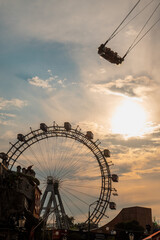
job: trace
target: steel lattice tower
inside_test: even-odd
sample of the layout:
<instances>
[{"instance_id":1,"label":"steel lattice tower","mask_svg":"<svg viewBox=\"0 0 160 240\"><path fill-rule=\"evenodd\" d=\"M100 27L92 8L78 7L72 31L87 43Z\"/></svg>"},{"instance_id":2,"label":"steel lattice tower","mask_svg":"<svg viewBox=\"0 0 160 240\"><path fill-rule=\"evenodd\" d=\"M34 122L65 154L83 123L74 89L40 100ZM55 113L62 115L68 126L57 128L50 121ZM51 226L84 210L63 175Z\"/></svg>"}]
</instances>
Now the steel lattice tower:
<instances>
[{"instance_id":1,"label":"steel lattice tower","mask_svg":"<svg viewBox=\"0 0 160 240\"><path fill-rule=\"evenodd\" d=\"M41 203L41 207L40 211L41 213L44 209L43 218L45 219L45 223L47 221L49 214L52 211L50 210L54 211L56 218L56 224L58 229L69 229L69 225L68 221L64 208L61 197L59 191L59 181L55 179L51 176L48 176L47 179L47 185L42 198ZM45 208L45 202L47 202L47 206ZM50 192L50 196L48 200L47 198L49 195L49 194Z\"/></svg>"}]
</instances>

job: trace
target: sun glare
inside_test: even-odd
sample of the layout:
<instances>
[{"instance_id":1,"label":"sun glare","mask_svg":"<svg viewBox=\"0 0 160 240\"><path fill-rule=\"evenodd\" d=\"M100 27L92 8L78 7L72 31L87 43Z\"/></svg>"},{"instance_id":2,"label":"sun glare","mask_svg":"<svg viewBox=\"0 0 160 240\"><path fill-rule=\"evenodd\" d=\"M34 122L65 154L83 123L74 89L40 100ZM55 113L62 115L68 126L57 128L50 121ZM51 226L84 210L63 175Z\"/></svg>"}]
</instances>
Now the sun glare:
<instances>
[{"instance_id":1,"label":"sun glare","mask_svg":"<svg viewBox=\"0 0 160 240\"><path fill-rule=\"evenodd\" d=\"M145 133L146 123L146 113L142 106L134 100L127 99L118 107L114 115L113 116L111 123L112 127L112 132L117 134L121 134L125 136L127 138L135 136L141 136Z\"/></svg>"}]
</instances>

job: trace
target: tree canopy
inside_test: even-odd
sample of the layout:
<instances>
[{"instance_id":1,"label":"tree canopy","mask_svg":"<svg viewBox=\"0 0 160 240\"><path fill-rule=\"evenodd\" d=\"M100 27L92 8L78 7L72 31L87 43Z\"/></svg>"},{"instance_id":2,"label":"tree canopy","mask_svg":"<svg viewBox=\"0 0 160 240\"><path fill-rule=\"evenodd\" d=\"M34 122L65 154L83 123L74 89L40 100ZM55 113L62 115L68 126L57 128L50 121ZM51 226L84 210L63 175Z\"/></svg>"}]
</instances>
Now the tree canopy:
<instances>
[{"instance_id":1,"label":"tree canopy","mask_svg":"<svg viewBox=\"0 0 160 240\"><path fill-rule=\"evenodd\" d=\"M129 234L132 233L133 233L135 237L134 239L139 239L144 233L144 228L141 226L140 226L138 221L134 220L133 221L127 222L122 222L115 225L115 229L117 233L118 237L119 240L128 240L129 238Z\"/></svg>"}]
</instances>

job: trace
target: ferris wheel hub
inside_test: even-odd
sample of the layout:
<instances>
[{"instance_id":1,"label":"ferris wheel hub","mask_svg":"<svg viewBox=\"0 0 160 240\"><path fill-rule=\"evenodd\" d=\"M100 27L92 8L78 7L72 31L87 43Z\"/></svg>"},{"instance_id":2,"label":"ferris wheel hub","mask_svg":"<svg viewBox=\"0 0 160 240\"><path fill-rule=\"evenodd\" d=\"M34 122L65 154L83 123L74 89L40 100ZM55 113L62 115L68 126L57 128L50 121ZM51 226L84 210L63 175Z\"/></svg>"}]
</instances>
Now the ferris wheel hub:
<instances>
[{"instance_id":1,"label":"ferris wheel hub","mask_svg":"<svg viewBox=\"0 0 160 240\"><path fill-rule=\"evenodd\" d=\"M59 180L55 178L52 176L48 176L47 179L47 184L51 184L55 186L55 185L59 185Z\"/></svg>"},{"instance_id":2,"label":"ferris wheel hub","mask_svg":"<svg viewBox=\"0 0 160 240\"><path fill-rule=\"evenodd\" d=\"M53 184L53 177L52 176L48 176L47 179L47 184Z\"/></svg>"}]
</instances>

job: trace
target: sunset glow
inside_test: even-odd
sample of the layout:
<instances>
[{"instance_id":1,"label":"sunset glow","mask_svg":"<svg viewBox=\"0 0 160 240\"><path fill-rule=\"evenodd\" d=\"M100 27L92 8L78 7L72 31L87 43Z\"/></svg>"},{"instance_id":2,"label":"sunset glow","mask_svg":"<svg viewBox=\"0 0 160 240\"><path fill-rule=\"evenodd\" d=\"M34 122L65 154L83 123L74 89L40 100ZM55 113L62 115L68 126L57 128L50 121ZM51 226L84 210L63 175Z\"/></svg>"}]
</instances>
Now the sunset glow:
<instances>
[{"instance_id":1,"label":"sunset glow","mask_svg":"<svg viewBox=\"0 0 160 240\"><path fill-rule=\"evenodd\" d=\"M146 121L146 113L145 111L140 104L132 100L127 99L117 108L115 114L113 115L112 122L112 132L116 134L121 134L125 136L126 137L138 136L142 136L143 135L145 131Z\"/></svg>"}]
</instances>

